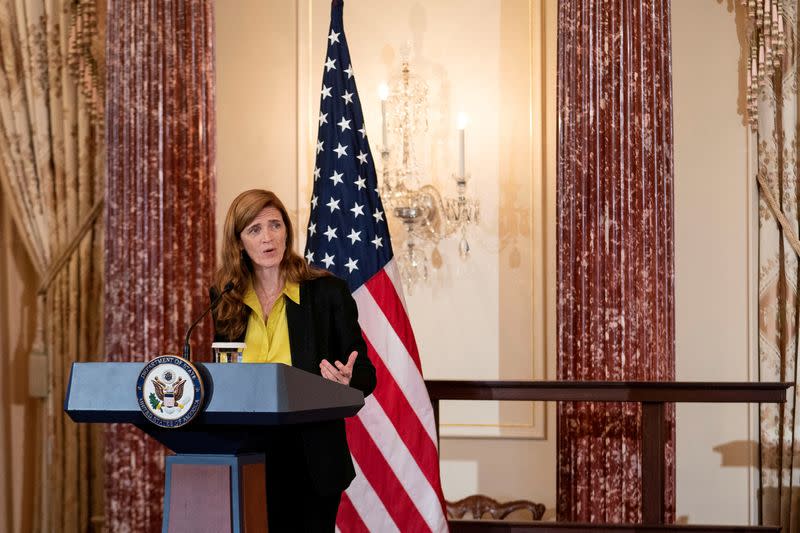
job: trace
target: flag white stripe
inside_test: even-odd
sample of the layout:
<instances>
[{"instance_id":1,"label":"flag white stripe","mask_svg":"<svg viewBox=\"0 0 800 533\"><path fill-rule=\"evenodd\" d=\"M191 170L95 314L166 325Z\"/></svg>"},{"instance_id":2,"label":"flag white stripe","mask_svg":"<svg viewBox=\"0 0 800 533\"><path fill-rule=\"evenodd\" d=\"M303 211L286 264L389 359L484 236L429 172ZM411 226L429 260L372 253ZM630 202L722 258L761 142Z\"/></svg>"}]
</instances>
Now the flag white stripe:
<instances>
[{"instance_id":1,"label":"flag white stripe","mask_svg":"<svg viewBox=\"0 0 800 533\"><path fill-rule=\"evenodd\" d=\"M398 267L393 257L384 267L384 270L395 288L395 289L402 304L404 311L410 322L410 316L408 313L407 307L401 282Z\"/></svg>"},{"instance_id":2,"label":"flag white stripe","mask_svg":"<svg viewBox=\"0 0 800 533\"><path fill-rule=\"evenodd\" d=\"M400 483L421 515L432 531L441 531L445 526L445 519L437 494L418 464L407 448L380 404L372 395L365 399L365 405L358 415Z\"/></svg>"},{"instance_id":3,"label":"flag white stripe","mask_svg":"<svg viewBox=\"0 0 800 533\"><path fill-rule=\"evenodd\" d=\"M359 320L362 330L382 360L419 419L429 437L436 447L437 441L432 407L421 375L401 340L366 286L361 286L352 294L358 305Z\"/></svg>"},{"instance_id":4,"label":"flag white stripe","mask_svg":"<svg viewBox=\"0 0 800 533\"><path fill-rule=\"evenodd\" d=\"M354 456L353 459L354 467L356 472L356 476L346 491L354 508L370 532L385 532L390 533L399 531L395 523L382 502L364 475Z\"/></svg>"}]
</instances>

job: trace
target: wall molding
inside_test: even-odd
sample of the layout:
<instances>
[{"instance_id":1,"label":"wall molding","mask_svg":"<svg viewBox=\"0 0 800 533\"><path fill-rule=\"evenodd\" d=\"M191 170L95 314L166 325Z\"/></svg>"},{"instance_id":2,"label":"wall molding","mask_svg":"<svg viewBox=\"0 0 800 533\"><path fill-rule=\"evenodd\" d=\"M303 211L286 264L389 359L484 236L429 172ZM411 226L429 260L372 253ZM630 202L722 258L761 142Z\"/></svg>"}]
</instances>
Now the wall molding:
<instances>
[{"instance_id":1,"label":"wall molding","mask_svg":"<svg viewBox=\"0 0 800 533\"><path fill-rule=\"evenodd\" d=\"M530 215L528 222L530 231L525 241L531 253L530 330L530 344L532 348L531 373L525 376L515 375L514 379L546 379L555 344L551 338L554 332L555 318L554 292L551 288L555 278L555 212L551 205L555 200L554 173L555 161L551 143L555 136L555 112L555 85L555 61L555 14L547 11L556 3L544 0L527 0L529 53L522 68L527 69L528 85L528 159L524 179L528 180ZM317 33L325 34L329 6L305 0L297 3L297 58L298 88L297 111L297 186L298 228L302 228L309 215L308 202L313 184L311 177L316 129L315 110L318 105L318 86L323 63L315 64ZM542 401L513 406L508 402L442 402L440 430L442 438L476 438L547 439L547 407ZM376 43L372 56L352 50L357 70L363 70L366 61L384 64L380 52L388 48L381 43ZM305 247L305 233L298 230L298 248ZM447 376L436 374L436 379L465 378L464 373ZM498 365L502 365L501 341L496 354ZM369 95L360 84L361 99L365 102ZM352 33L358 26L347 25L346 10L346 30ZM425 352L421 345L423 363L425 367ZM444 298L447 289L438 289ZM352 3L349 9L358 9ZM512 379L501 374L500 378Z\"/></svg>"}]
</instances>

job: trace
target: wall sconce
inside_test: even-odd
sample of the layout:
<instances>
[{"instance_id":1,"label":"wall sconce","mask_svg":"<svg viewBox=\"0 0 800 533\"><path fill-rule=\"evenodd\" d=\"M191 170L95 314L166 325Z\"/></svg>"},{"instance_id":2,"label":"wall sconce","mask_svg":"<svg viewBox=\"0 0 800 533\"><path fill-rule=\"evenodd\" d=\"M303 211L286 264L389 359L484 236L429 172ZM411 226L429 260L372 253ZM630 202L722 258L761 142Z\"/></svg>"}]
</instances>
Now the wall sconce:
<instances>
[{"instance_id":1,"label":"wall sconce","mask_svg":"<svg viewBox=\"0 0 800 533\"><path fill-rule=\"evenodd\" d=\"M381 150L382 166L380 192L388 212L402 223L406 230L405 248L398 256L398 264L403 283L409 291L418 282L428 280L429 262L423 247L427 245L436 246L440 240L460 232L459 254L465 260L471 251L467 235L468 226L479 222L479 200L467 196L467 186L470 176L465 170L465 131L468 119L463 113L459 114L459 143L458 172L452 176L457 188L457 196L445 199L431 183L422 184L420 163L415 146L427 141L428 117L428 85L411 71L408 59L404 58L401 65L401 73L390 86L382 85L380 89L382 124L382 145Z\"/></svg>"}]
</instances>

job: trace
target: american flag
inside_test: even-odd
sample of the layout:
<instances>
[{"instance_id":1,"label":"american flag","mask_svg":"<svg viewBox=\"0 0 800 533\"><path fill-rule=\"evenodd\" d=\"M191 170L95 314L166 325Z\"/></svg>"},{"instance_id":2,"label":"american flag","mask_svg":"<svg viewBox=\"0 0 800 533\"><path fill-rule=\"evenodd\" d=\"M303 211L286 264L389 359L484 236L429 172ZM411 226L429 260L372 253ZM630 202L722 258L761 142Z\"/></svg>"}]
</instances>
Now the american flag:
<instances>
[{"instance_id":1,"label":"american flag","mask_svg":"<svg viewBox=\"0 0 800 533\"><path fill-rule=\"evenodd\" d=\"M348 442L358 475L343 496L337 519L337 528L341 531L409 532L414 531L447 531L440 480L435 423L431 403L425 387L416 342L407 314L392 250L385 212L377 190L377 179L343 27L343 1L334 0L322 81L314 182L305 256L309 263L325 268L347 281L359 310L359 320L368 348L368 354L377 371L377 387L357 416L346 420Z\"/></svg>"}]
</instances>

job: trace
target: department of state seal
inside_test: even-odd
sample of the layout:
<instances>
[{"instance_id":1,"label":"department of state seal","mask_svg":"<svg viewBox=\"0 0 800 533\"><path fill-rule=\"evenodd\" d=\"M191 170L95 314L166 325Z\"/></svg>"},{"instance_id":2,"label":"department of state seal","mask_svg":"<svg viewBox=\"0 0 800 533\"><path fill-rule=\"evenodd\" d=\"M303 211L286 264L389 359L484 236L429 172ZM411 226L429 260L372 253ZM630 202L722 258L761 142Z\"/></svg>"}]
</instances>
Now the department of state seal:
<instances>
[{"instance_id":1,"label":"department of state seal","mask_svg":"<svg viewBox=\"0 0 800 533\"><path fill-rule=\"evenodd\" d=\"M137 401L141 411L148 420L161 427L170 428L183 426L193 419L199 411L202 405L204 393L203 383L194 365L181 357L166 355L157 357L147 363L139 374L136 386Z\"/></svg>"}]
</instances>

